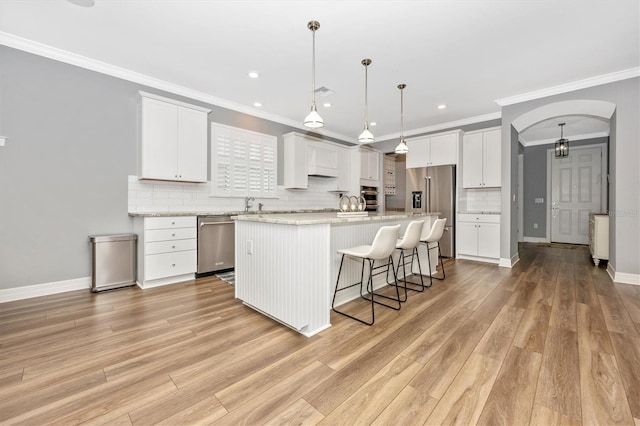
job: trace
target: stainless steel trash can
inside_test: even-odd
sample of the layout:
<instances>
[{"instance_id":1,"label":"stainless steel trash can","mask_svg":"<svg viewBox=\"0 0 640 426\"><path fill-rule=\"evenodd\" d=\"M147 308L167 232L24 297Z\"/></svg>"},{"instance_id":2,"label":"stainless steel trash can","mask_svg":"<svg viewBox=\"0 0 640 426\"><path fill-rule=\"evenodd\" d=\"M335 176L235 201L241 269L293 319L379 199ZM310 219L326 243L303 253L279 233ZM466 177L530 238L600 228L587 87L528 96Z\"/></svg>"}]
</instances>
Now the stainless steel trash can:
<instances>
[{"instance_id":1,"label":"stainless steel trash can","mask_svg":"<svg viewBox=\"0 0 640 426\"><path fill-rule=\"evenodd\" d=\"M136 275L136 258L137 234L118 234L116 235L100 235L88 236L91 244L92 260L92 291L94 292L135 285Z\"/></svg>"}]
</instances>

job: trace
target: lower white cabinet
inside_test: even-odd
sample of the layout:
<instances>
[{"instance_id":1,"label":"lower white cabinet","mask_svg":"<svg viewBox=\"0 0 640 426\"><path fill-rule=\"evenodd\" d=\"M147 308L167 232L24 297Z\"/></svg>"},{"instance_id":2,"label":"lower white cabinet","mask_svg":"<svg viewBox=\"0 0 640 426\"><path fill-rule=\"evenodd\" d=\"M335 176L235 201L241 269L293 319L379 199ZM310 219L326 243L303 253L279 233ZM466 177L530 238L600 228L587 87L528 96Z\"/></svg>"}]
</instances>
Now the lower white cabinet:
<instances>
[{"instance_id":1,"label":"lower white cabinet","mask_svg":"<svg viewBox=\"0 0 640 426\"><path fill-rule=\"evenodd\" d=\"M589 245L593 261L596 266L600 264L600 260L609 260L609 217L605 214L598 214L590 213L590 220Z\"/></svg>"},{"instance_id":2,"label":"lower white cabinet","mask_svg":"<svg viewBox=\"0 0 640 426\"><path fill-rule=\"evenodd\" d=\"M477 260L483 260L497 263L500 256L500 215L494 214L458 214L457 239L457 252L459 257L466 258L477 258Z\"/></svg>"},{"instance_id":3,"label":"lower white cabinet","mask_svg":"<svg viewBox=\"0 0 640 426\"><path fill-rule=\"evenodd\" d=\"M177 216L175 217L150 217L136 218L134 226L139 237L138 254L138 285L143 288L153 287L193 279L197 268L197 220L195 216Z\"/></svg>"}]
</instances>

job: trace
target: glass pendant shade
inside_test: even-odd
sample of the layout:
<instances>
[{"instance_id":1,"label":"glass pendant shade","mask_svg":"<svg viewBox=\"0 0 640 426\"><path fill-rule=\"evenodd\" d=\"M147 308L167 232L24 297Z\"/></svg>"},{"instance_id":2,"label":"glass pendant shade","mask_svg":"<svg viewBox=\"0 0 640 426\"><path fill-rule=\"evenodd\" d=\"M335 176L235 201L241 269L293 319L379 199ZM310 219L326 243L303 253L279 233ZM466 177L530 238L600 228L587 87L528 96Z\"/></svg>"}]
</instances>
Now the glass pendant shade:
<instances>
[{"instance_id":1,"label":"glass pendant shade","mask_svg":"<svg viewBox=\"0 0 640 426\"><path fill-rule=\"evenodd\" d=\"M401 119L400 142L396 147L394 151L397 154L404 154L408 153L409 149L405 142L403 134L403 90L406 86L405 84L401 84L397 86L401 93L401 116L400 114Z\"/></svg>"},{"instance_id":2,"label":"glass pendant shade","mask_svg":"<svg viewBox=\"0 0 640 426\"><path fill-rule=\"evenodd\" d=\"M360 62L365 68L365 121L364 128L363 132L359 135L358 140L359 143L371 143L375 141L373 134L369 131L368 110L368 66L372 63L372 59L364 59Z\"/></svg>"},{"instance_id":3,"label":"glass pendant shade","mask_svg":"<svg viewBox=\"0 0 640 426\"><path fill-rule=\"evenodd\" d=\"M306 116L303 123L305 127L314 128L320 128L324 126L324 121L318 113L316 108L315 95L315 31L319 29L320 25L318 21L309 21L307 25L308 29L312 31L313 36L312 53L312 102L311 109L310 113Z\"/></svg>"},{"instance_id":4,"label":"glass pendant shade","mask_svg":"<svg viewBox=\"0 0 640 426\"><path fill-rule=\"evenodd\" d=\"M323 119L318 113L316 109L315 105L313 105L309 114L305 118L303 123L305 127L314 128L319 128L323 127L324 123Z\"/></svg>"},{"instance_id":5,"label":"glass pendant shade","mask_svg":"<svg viewBox=\"0 0 640 426\"><path fill-rule=\"evenodd\" d=\"M568 157L569 149L569 140L563 137L563 126L567 123L561 123L557 124L561 127L561 138L555 142L555 158L561 158Z\"/></svg>"}]
</instances>

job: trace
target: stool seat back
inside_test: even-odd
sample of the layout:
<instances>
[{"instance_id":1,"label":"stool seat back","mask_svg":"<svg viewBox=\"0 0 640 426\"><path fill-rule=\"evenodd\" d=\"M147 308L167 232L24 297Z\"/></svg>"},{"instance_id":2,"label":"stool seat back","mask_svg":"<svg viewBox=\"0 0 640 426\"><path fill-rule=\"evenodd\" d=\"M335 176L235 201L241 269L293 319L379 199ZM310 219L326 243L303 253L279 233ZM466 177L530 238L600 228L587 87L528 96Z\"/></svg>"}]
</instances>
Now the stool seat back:
<instances>
[{"instance_id":1,"label":"stool seat back","mask_svg":"<svg viewBox=\"0 0 640 426\"><path fill-rule=\"evenodd\" d=\"M445 227L446 222L446 218L441 219L436 219L436 220L427 234L422 236L420 240L427 243L436 242L440 240L443 234Z\"/></svg>"},{"instance_id":2,"label":"stool seat back","mask_svg":"<svg viewBox=\"0 0 640 426\"><path fill-rule=\"evenodd\" d=\"M409 223L402 239L397 243L396 248L400 249L409 250L417 247L420 242L421 235L423 230L424 220L418 221L413 221Z\"/></svg>"},{"instance_id":3,"label":"stool seat back","mask_svg":"<svg viewBox=\"0 0 640 426\"><path fill-rule=\"evenodd\" d=\"M372 243L370 251L366 257L373 259L387 259L395 249L400 227L400 224L397 225L380 227L376 234Z\"/></svg>"}]
</instances>

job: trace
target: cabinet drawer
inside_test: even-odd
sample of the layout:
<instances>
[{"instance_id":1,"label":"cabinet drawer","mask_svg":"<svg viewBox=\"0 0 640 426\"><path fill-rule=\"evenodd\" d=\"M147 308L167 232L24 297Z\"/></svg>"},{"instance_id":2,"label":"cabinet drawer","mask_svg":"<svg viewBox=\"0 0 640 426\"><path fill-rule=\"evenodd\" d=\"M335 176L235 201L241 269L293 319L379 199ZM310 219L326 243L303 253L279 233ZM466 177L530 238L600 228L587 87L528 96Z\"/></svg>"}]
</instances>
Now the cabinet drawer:
<instances>
[{"instance_id":1,"label":"cabinet drawer","mask_svg":"<svg viewBox=\"0 0 640 426\"><path fill-rule=\"evenodd\" d=\"M147 255L144 260L145 264L145 280L151 280L185 274L194 273L197 268L197 261L196 250L190 250L171 253L166 253Z\"/></svg>"},{"instance_id":2,"label":"cabinet drawer","mask_svg":"<svg viewBox=\"0 0 640 426\"><path fill-rule=\"evenodd\" d=\"M147 230L149 229L180 228L196 227L196 216L181 216L177 217L157 217L145 218L144 225L144 229Z\"/></svg>"},{"instance_id":3,"label":"cabinet drawer","mask_svg":"<svg viewBox=\"0 0 640 426\"><path fill-rule=\"evenodd\" d=\"M484 223L500 223L500 215L496 214L476 214L462 213L458 215L458 220L461 222Z\"/></svg>"},{"instance_id":4,"label":"cabinet drawer","mask_svg":"<svg viewBox=\"0 0 640 426\"><path fill-rule=\"evenodd\" d=\"M195 227L191 228L162 229L145 230L145 242L166 241L178 240L187 239L195 239L197 236L197 232Z\"/></svg>"},{"instance_id":5,"label":"cabinet drawer","mask_svg":"<svg viewBox=\"0 0 640 426\"><path fill-rule=\"evenodd\" d=\"M173 252L191 250L195 250L197 247L196 239L183 239L185 240L165 241L149 242L145 243L145 254L148 255L163 253L169 253Z\"/></svg>"}]
</instances>

